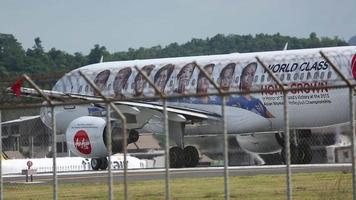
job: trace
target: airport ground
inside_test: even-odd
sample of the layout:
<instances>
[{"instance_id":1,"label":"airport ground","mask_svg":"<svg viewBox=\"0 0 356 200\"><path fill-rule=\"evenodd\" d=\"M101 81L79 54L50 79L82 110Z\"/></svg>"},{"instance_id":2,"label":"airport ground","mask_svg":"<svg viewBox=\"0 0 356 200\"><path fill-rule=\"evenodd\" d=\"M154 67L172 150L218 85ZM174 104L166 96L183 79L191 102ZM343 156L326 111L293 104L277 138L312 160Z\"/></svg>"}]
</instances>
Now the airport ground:
<instances>
[{"instance_id":1,"label":"airport ground","mask_svg":"<svg viewBox=\"0 0 356 200\"><path fill-rule=\"evenodd\" d=\"M298 173L293 176L293 199L352 199L352 194L351 173L329 172L321 173ZM281 174L275 174L273 175L239 176L231 176L229 181L230 185L230 199L259 199L263 200L276 199L286 199L285 175ZM171 181L171 189L172 199L223 199L224 196L223 177L194 178L181 178L177 179L173 178ZM58 189L58 195L59 199L108 199L108 188L107 184L99 183L60 183ZM52 199L52 188L47 184L5 184L4 195L4 199ZM156 180L132 181L128 183L129 199L165 199L165 182L161 179ZM114 196L115 199L123 199L123 183L115 181L113 186Z\"/></svg>"},{"instance_id":2,"label":"airport ground","mask_svg":"<svg viewBox=\"0 0 356 200\"><path fill-rule=\"evenodd\" d=\"M292 166L292 186L294 199L350 199L352 195L351 164L337 164L327 165L323 165L298 165ZM281 165L279 166L235 167L229 168L230 199L286 199L286 183L285 166ZM171 178L171 182L172 199L222 199L224 194L224 187L223 168L219 167L211 168L175 169L170 171ZM99 171L97 172L81 172L59 173L58 180L59 199L107 199L108 195L108 187L107 183L108 177L107 171ZM129 199L164 199L165 191L165 170L162 169L129 170L128 175L128 183ZM51 184L53 179L51 174L42 174L35 177L34 183L24 183L24 176L4 176L4 195L5 199L48 199L52 198L52 189ZM123 199L123 173L121 170L113 172L114 182L114 193L115 199Z\"/></svg>"}]
</instances>

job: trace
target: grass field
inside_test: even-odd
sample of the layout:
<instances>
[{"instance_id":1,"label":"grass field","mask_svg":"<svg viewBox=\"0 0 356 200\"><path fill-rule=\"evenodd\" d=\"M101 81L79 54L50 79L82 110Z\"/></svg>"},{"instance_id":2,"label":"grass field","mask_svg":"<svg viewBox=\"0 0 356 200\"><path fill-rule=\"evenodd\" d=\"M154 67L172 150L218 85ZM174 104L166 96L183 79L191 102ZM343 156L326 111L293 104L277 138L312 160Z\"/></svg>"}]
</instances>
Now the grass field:
<instances>
[{"instance_id":1,"label":"grass field","mask_svg":"<svg viewBox=\"0 0 356 200\"><path fill-rule=\"evenodd\" d=\"M352 199L352 179L350 173L340 173L307 173L293 174L292 180L293 194L293 199L305 200L314 199L320 200L331 199L335 200L340 199L345 200ZM260 175L256 176L242 176L230 177L230 199L244 199L273 200L286 199L286 188L285 190L286 179L285 175ZM171 187L172 199L224 199L223 177L210 178L171 179ZM81 183L73 184L60 184L58 188L58 195L59 199L108 199L108 188L106 184ZM34 184L30 185L20 184L4 184L4 199L24 199L43 200L52 198L52 185ZM164 180L154 180L152 181L144 181L130 182L128 187L129 191L129 199L142 199L153 200L165 198L164 184ZM123 199L123 185L118 183L114 183L114 199Z\"/></svg>"}]
</instances>

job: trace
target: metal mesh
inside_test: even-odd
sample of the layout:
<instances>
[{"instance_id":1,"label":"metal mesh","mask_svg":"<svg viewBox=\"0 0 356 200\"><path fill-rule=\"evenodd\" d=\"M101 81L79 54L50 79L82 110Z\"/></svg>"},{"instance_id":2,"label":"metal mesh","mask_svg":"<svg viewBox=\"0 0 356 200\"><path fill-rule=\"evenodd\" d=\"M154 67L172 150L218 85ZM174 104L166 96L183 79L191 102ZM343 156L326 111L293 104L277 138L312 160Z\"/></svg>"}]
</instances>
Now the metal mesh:
<instances>
[{"instance_id":1,"label":"metal mesh","mask_svg":"<svg viewBox=\"0 0 356 200\"><path fill-rule=\"evenodd\" d=\"M89 175L82 175L92 171L92 163L90 158L68 157L73 155L68 150L65 136L60 132L53 137L52 127L47 127L37 115L41 109L46 109L48 115L52 115L52 108L65 108L69 109L90 103L101 104L103 109L92 112L106 119L114 119L105 132L109 139L105 141L109 148L117 131L122 133L123 141L129 141L129 129L130 115L121 113L123 108L113 103L122 97L107 98L108 94L101 94L101 89L95 81L94 74L80 73L88 87L81 89L91 91L99 97L91 100L56 99L55 103L39 95L36 99L16 98L4 92L1 98L1 122L2 150L1 186L3 198L74 199L79 197L98 198L102 197L112 199L120 198L185 199L196 198L227 199L231 198L254 199L277 199L292 198L301 199L307 196L316 199L338 198L349 199L354 193L354 179L350 163L354 162L352 148L354 127L347 124L338 127L289 130L288 121L296 117L299 113L287 113L290 107L304 104L317 105L321 102L313 101L313 95L324 95L324 102L331 101L332 97L326 95L323 91L332 91L349 92L352 100L354 84L350 77L343 77L347 72L340 71L331 63L339 59L330 53L330 70L336 81L329 84L321 84L328 75L328 70L323 74L301 73L297 76L305 76L305 80L316 79L320 84L300 85L286 74L277 75L274 67L266 65L272 61L256 58L255 62L266 72L264 77L254 77L255 89L248 92L240 90L238 84L241 77L235 75L230 90L223 88L224 80L211 80L205 63L194 65L203 75L209 83L209 92L200 93L188 87L187 93L182 92L182 88L171 88L165 91L161 91L155 77L139 70L130 72L137 76L142 73L142 79L146 79L146 89L152 95L148 97L125 97L125 100L151 100L161 101L163 108L151 121L139 140L128 145L123 144L120 152L126 152L130 154L113 155L110 159L112 167L107 170L100 170ZM171 128L179 128L177 125L168 121L169 114L166 110L182 100L213 101L217 111L223 120L216 124L217 134L198 135L185 133L184 146L198 148L199 168L188 171L168 168L173 159L186 149L177 150L176 154L172 154L171 148L178 144L172 144ZM224 122L232 119L226 118L226 109L233 109L228 106L231 97L255 93L263 94L265 102L276 103L278 108L284 111L284 128L277 132L259 133L227 134L228 127L224 126ZM259 154L248 151L247 145L257 139L273 139L282 147L273 153ZM30 83L32 79L28 78L25 86L48 89L57 76L50 76L46 79L33 79L36 85ZM26 180L24 173L30 173L30 169L35 169L34 183L25 184ZM1 85L2 91L16 80L5 80ZM270 79L275 81L267 87L263 85L261 79ZM277 57L275 59L282 61L291 58ZM248 65L248 61L241 60L240 65ZM233 61L229 61L218 65L227 66ZM143 168L152 168L148 171L138 171ZM179 76L178 71L172 71L173 75ZM48 126L58 126L51 121ZM67 88L68 92L79 88ZM351 111L349 119L355 119ZM354 110L353 104L350 104L350 111ZM242 73L239 67L235 74ZM294 99L298 95L305 99ZM86 189L77 191L78 186ZM348 104L349 100L343 99L344 103ZM57 156L54 164L52 156ZM53 174L53 164L57 165ZM113 143L112 150L118 147ZM188 131L190 124L185 124ZM267 117L274 118L266 112ZM319 94L313 94L317 89ZM288 99L287 105L284 99Z\"/></svg>"}]
</instances>

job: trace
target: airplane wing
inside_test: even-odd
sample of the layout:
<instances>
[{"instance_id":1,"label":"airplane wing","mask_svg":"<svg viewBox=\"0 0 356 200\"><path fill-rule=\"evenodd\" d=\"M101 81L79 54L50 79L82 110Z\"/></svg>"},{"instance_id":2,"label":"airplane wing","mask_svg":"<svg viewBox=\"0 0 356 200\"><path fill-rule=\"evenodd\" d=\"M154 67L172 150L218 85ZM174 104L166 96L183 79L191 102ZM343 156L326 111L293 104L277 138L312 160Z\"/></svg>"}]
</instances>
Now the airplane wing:
<instances>
[{"instance_id":1,"label":"airplane wing","mask_svg":"<svg viewBox=\"0 0 356 200\"><path fill-rule=\"evenodd\" d=\"M66 93L50 90L41 90L44 94L52 99L56 100L75 99L86 100L95 101L99 101L103 99L93 96L84 95L78 94ZM20 95L25 97L29 97L36 98L41 97L41 96L35 89L31 88L20 87ZM8 88L5 90L9 93L13 93L13 92L12 88Z\"/></svg>"},{"instance_id":2,"label":"airplane wing","mask_svg":"<svg viewBox=\"0 0 356 200\"><path fill-rule=\"evenodd\" d=\"M13 125L21 123L30 122L34 122L38 120L40 120L40 116L38 115L36 116L25 116L21 117L18 119L7 121L6 122L2 122L1 125L6 125L11 124Z\"/></svg>"},{"instance_id":3,"label":"airplane wing","mask_svg":"<svg viewBox=\"0 0 356 200\"><path fill-rule=\"evenodd\" d=\"M184 116L188 119L196 118L201 119L206 119L211 118L217 119L221 117L221 116L215 113L203 111L203 110L184 108L179 107L167 106L167 110L170 116L168 117L178 119L183 120L180 115ZM92 101L102 101L102 98L91 96L78 94L66 93L50 90L41 90L43 93L52 99L57 100L74 99ZM140 102L128 101L118 101L114 103L124 110L123 106L126 106L138 108L144 108L159 111L163 111L163 106L157 103ZM20 92L21 96L30 97L41 97L39 93L35 89L31 88L27 88L21 87ZM12 92L11 88L7 88L7 92ZM179 114L175 116L169 113Z\"/></svg>"},{"instance_id":4,"label":"airplane wing","mask_svg":"<svg viewBox=\"0 0 356 200\"><path fill-rule=\"evenodd\" d=\"M167 105L167 112L170 113L180 114L181 115L194 118L207 119L218 119L222 116L218 114L213 112L208 112L203 110L193 109L183 107L173 106L169 105L168 107ZM164 107L160 104L156 103L145 102L141 102L121 101L117 101L119 102L115 102L115 104L120 105L124 105L142 108L145 108L154 110L159 111L163 111Z\"/></svg>"},{"instance_id":5,"label":"airplane wing","mask_svg":"<svg viewBox=\"0 0 356 200\"><path fill-rule=\"evenodd\" d=\"M209 105L209 109L197 108L189 108L177 105L167 105L168 119L177 123L181 123L192 124L189 122L199 122L208 121L209 124L220 121L222 117L221 112L221 106L217 105ZM137 120L130 124L129 127L134 128L141 128L153 118L158 119L161 124L162 122L162 113L164 108L161 102L124 101L117 101L114 102L123 113L131 114L137 116ZM234 120L230 123L230 128L244 132L247 130L254 130L258 131L270 126L270 120L267 119L250 111L240 108L234 107L227 110L227 120ZM95 103L95 101L101 101L102 99L98 97L59 92L50 90L42 90L43 93L55 100L75 99L86 100L92 102L97 106L97 105L105 109L103 103ZM30 96L40 96L33 88L21 88L21 95ZM200 130L207 132L202 126ZM231 125L235 125L238 127L231 127ZM218 123L216 127L220 128Z\"/></svg>"}]
</instances>

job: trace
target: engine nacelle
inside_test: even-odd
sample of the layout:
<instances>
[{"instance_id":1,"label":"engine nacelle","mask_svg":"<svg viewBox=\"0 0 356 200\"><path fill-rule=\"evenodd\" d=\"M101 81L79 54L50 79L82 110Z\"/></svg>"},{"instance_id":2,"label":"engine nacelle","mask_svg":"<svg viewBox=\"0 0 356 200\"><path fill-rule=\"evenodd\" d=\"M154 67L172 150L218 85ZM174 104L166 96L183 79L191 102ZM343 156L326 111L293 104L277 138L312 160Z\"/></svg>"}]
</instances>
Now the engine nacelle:
<instances>
[{"instance_id":1,"label":"engine nacelle","mask_svg":"<svg viewBox=\"0 0 356 200\"><path fill-rule=\"evenodd\" d=\"M104 118L89 116L83 116L73 120L69 125L66 132L66 139L68 148L74 153L82 157L95 158L101 157L105 157L108 155L107 140L106 125L106 121ZM112 121L111 124L112 129L111 133L112 149L112 153L117 153L123 151L123 132L120 124L116 121ZM127 140L127 144L129 144L137 141L139 137L139 133L135 130L130 130Z\"/></svg>"},{"instance_id":2,"label":"engine nacelle","mask_svg":"<svg viewBox=\"0 0 356 200\"><path fill-rule=\"evenodd\" d=\"M106 122L103 118L97 117L87 116L83 116L73 120L69 125L66 132L66 140L68 148L74 153L82 157L92 158L95 157L104 157L108 155L108 151L104 142L104 131L106 126Z\"/></svg>"},{"instance_id":3,"label":"engine nacelle","mask_svg":"<svg viewBox=\"0 0 356 200\"><path fill-rule=\"evenodd\" d=\"M273 153L280 152L282 147L276 137L276 133L258 133L254 134L246 134L236 135L236 137L237 141L242 149L248 152L260 154L268 154Z\"/></svg>"}]
</instances>

